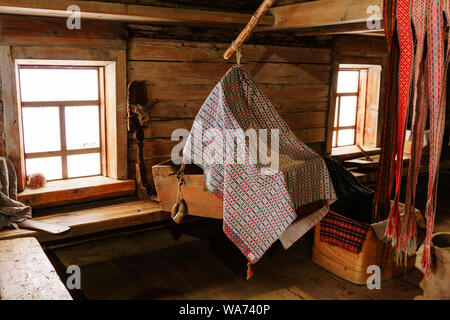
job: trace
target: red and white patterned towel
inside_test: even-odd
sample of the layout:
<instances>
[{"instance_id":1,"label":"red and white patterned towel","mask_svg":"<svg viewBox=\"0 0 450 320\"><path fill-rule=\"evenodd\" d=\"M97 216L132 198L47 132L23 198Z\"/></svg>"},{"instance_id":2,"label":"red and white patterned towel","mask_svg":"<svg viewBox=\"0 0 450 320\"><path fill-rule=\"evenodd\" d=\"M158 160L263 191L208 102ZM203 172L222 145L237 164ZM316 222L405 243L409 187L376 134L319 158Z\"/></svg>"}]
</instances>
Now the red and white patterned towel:
<instances>
[{"instance_id":1,"label":"red and white patterned towel","mask_svg":"<svg viewBox=\"0 0 450 320\"><path fill-rule=\"evenodd\" d=\"M223 200L223 228L228 237L235 243L252 264L257 262L268 248L279 238L284 247L288 248L326 215L329 205L337 198L324 159L297 138L277 112L270 102L259 89L254 81L241 65L234 65L216 86L204 103L196 118L183 152L183 158L186 163L195 163L203 168L208 190ZM247 143L244 149L237 148L235 142L230 143L226 136L229 129L241 130L254 129L259 134L262 129L267 129L270 135L272 129L277 129L279 134L279 170L270 175L264 174L261 170L264 166L255 159ZM318 200L326 200L323 208L304 218L296 220L296 208ZM225 158L235 160L231 162L219 161ZM259 140L259 145L270 145Z\"/></svg>"}]
</instances>

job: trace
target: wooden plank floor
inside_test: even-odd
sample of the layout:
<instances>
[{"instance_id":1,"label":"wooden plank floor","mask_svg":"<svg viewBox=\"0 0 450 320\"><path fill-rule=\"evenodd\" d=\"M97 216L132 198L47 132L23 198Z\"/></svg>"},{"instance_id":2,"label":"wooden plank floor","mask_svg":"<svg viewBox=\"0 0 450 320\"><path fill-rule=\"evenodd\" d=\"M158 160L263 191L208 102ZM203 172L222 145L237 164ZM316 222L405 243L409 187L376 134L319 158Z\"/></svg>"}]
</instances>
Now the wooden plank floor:
<instances>
[{"instance_id":1,"label":"wooden plank floor","mask_svg":"<svg viewBox=\"0 0 450 320\"><path fill-rule=\"evenodd\" d=\"M235 248L224 237L210 240L201 240L184 244L156 252L152 252L89 265L82 267L82 290L87 299L290 299L411 299L421 293L417 285L420 278L416 271L411 272L406 279L399 278L383 281L381 290L370 290L363 286L357 286L339 278L314 264L308 256L306 241L301 241L286 251L277 245L256 265L254 277L248 281L243 280L243 269L245 262Z\"/></svg>"}]
</instances>

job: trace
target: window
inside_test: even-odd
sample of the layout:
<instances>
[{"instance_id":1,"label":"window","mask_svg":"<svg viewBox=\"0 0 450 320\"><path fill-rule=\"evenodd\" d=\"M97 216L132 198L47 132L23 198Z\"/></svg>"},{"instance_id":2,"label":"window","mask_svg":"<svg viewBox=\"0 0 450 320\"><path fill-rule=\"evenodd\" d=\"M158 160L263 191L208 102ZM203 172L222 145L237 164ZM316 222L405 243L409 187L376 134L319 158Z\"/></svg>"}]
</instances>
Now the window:
<instances>
[{"instance_id":1,"label":"window","mask_svg":"<svg viewBox=\"0 0 450 320\"><path fill-rule=\"evenodd\" d=\"M104 174L104 146L105 146L103 93L103 67L86 67L18 65L20 103L22 122L23 149L25 161L25 171L27 175L37 172L43 173L48 180L58 180Z\"/></svg>"},{"instance_id":2,"label":"window","mask_svg":"<svg viewBox=\"0 0 450 320\"><path fill-rule=\"evenodd\" d=\"M26 166L22 109L20 77L19 70L26 67L40 69L96 69L100 73L97 87L100 86L100 94L95 98L66 97L66 101L74 101L78 103L82 99L98 99L100 104L100 127L101 171L103 176L114 179L127 179L128 175L127 158L127 131L125 114L127 101L126 62L126 50L119 48L100 48L93 50L92 48L60 46L19 46L1 45L0 49L1 79L0 84L4 112L3 114L5 126L4 135L4 153L15 165L19 193L26 189ZM49 182L49 186L65 184L75 186L97 179L93 177L89 179L71 179ZM59 94L59 81L52 81L56 88L51 91L55 94ZM40 86L44 79L39 79L35 84ZM62 80L70 81L70 77ZM47 126L42 124L41 128Z\"/></svg>"},{"instance_id":3,"label":"window","mask_svg":"<svg viewBox=\"0 0 450 320\"><path fill-rule=\"evenodd\" d=\"M338 76L332 142L332 147L338 147L358 144L374 146L376 142L376 137L378 114L379 93L380 85L381 66L369 65L340 65Z\"/></svg>"}]
</instances>

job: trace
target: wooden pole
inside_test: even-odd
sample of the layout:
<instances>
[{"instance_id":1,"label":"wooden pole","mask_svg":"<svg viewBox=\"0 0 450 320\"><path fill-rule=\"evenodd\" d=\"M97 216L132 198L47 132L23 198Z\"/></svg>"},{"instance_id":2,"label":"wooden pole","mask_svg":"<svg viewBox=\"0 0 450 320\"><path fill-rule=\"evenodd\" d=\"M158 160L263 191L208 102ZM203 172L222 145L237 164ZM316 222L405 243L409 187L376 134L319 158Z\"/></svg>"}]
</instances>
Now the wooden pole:
<instances>
[{"instance_id":1,"label":"wooden pole","mask_svg":"<svg viewBox=\"0 0 450 320\"><path fill-rule=\"evenodd\" d=\"M257 10L252 16L250 20L246 26L239 35L234 42L234 44L229 47L224 54L223 57L227 60L235 53L236 49L240 48L242 44L246 41L258 23L261 18L269 8L273 5L276 0L264 0L261 4Z\"/></svg>"}]
</instances>

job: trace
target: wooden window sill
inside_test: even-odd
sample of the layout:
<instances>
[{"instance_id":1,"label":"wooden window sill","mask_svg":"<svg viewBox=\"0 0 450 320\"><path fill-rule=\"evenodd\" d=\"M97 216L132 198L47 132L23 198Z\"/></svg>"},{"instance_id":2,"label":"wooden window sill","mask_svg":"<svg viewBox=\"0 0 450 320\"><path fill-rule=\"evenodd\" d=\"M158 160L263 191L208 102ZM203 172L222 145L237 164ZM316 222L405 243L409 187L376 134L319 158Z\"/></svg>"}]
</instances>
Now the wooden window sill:
<instances>
[{"instance_id":1,"label":"wooden window sill","mask_svg":"<svg viewBox=\"0 0 450 320\"><path fill-rule=\"evenodd\" d=\"M375 170L368 172L359 172L351 170L350 171L360 182L365 183L375 183L376 181L377 175L377 171ZM450 169L450 159L441 159L439 167L440 170L446 170ZM423 174L428 173L428 165L424 165L422 164L419 168L419 174ZM403 169L402 174L404 177L407 176L408 172L408 168L406 165ZM409 159L409 157L405 157L405 159Z\"/></svg>"},{"instance_id":2,"label":"wooden window sill","mask_svg":"<svg viewBox=\"0 0 450 320\"><path fill-rule=\"evenodd\" d=\"M331 153L331 157L336 160L342 162L346 160L359 157L363 157L364 155L359 148L355 145L349 145L351 146L333 147ZM377 147L363 147L366 153L370 155L374 155L379 154L381 149Z\"/></svg>"},{"instance_id":3,"label":"wooden window sill","mask_svg":"<svg viewBox=\"0 0 450 320\"><path fill-rule=\"evenodd\" d=\"M168 213L162 212L159 202L147 200L139 200L135 201L129 201L117 204L109 205L105 205L93 208L72 210L41 217L33 218L33 220L64 226L72 228L66 233L58 235L51 234L41 231L36 231L21 229L11 229L0 231L0 240L27 237L35 237L41 243L66 239L95 234L96 233L108 231L156 222L169 219L170 217Z\"/></svg>"},{"instance_id":4,"label":"wooden window sill","mask_svg":"<svg viewBox=\"0 0 450 320\"><path fill-rule=\"evenodd\" d=\"M53 181L47 183L44 187L37 189L26 189L22 192L18 194L18 201L31 206L35 209L66 205L80 202L96 200L128 195L135 193L135 180L117 180L102 176L96 176L94 177L89 177L65 180Z\"/></svg>"}]
</instances>

